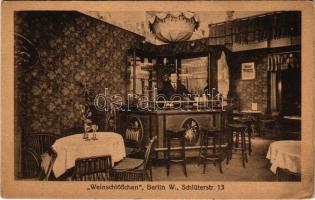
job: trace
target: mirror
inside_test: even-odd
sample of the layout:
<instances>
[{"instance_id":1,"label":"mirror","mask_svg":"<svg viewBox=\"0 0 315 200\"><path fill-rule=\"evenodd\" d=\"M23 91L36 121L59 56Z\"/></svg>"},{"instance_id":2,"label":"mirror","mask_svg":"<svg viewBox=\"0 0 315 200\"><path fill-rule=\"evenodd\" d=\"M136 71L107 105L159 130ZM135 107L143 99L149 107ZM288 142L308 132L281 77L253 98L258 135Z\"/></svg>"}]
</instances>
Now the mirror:
<instances>
[{"instance_id":1,"label":"mirror","mask_svg":"<svg viewBox=\"0 0 315 200\"><path fill-rule=\"evenodd\" d=\"M181 59L181 72L179 76L183 85L187 88L189 92L194 93L202 94L204 93L204 89L207 87L208 83L208 68L209 64L208 63L208 58L209 57L205 56L203 57L189 58Z\"/></svg>"}]
</instances>

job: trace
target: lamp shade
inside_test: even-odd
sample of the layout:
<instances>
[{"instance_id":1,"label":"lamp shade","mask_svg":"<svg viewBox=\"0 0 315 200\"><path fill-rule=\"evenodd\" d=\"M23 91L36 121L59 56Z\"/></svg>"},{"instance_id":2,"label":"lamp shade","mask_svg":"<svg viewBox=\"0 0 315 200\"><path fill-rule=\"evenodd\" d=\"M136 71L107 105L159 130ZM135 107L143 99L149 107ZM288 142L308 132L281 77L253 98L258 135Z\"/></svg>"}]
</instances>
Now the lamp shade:
<instances>
[{"instance_id":1,"label":"lamp shade","mask_svg":"<svg viewBox=\"0 0 315 200\"><path fill-rule=\"evenodd\" d=\"M149 24L151 32L160 40L166 43L178 42L183 41L190 39L194 31L198 28L199 24L199 20L198 19L193 12L159 12L154 15L150 20L149 18Z\"/></svg>"}]
</instances>

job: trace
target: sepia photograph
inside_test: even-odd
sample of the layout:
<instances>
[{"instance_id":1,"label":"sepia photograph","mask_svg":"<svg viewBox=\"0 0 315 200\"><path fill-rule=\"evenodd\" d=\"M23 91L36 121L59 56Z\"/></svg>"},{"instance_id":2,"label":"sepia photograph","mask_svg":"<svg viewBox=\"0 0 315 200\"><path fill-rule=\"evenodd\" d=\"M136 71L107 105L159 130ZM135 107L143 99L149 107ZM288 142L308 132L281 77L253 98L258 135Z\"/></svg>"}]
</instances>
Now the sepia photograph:
<instances>
[{"instance_id":1,"label":"sepia photograph","mask_svg":"<svg viewBox=\"0 0 315 200\"><path fill-rule=\"evenodd\" d=\"M43 6L30 9L10 9L12 27L8 33L12 43L12 66L1 66L11 71L12 97L10 141L2 139L4 143L10 143L12 181L21 184L36 184L49 187L58 188L56 184L84 184L84 191L93 196L93 191L116 192L117 198L122 189L130 192L153 191L171 191L188 192L220 192L234 192L225 182L240 184L248 182L255 184L302 184L304 179L312 188L313 180L313 146L312 142L305 143L305 139L313 140L312 117L313 101L306 105L302 101L305 90L313 91L310 78L304 79L302 73L314 66L303 65L304 45L311 45L314 38L308 38L309 44L305 43L302 36L303 9L251 10L242 10L231 7L222 10L189 9L189 7L162 9L146 6L142 9L103 9L47 9ZM308 145L311 152L308 162L303 163L302 145ZM306 189L301 196L313 195ZM308 133L302 126L303 122L308 124ZM308 112L304 114L305 106L310 106ZM306 165L312 168L303 170Z\"/></svg>"}]
</instances>

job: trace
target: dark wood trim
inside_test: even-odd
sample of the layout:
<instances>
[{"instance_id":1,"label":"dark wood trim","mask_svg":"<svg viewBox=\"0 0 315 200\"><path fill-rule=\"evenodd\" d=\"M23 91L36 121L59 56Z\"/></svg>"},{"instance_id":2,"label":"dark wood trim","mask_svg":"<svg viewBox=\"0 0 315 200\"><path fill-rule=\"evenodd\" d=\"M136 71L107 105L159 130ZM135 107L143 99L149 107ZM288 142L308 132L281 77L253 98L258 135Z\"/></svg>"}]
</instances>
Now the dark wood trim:
<instances>
[{"instance_id":1,"label":"dark wood trim","mask_svg":"<svg viewBox=\"0 0 315 200\"><path fill-rule=\"evenodd\" d=\"M280 53L284 51L292 51L301 50L301 45L294 45L290 46L279 47L271 48L267 48L255 49L242 51L232 52L233 57L234 56L238 56L240 54L244 55L245 54L255 54L253 53L261 54L276 53Z\"/></svg>"},{"instance_id":2,"label":"dark wood trim","mask_svg":"<svg viewBox=\"0 0 315 200\"><path fill-rule=\"evenodd\" d=\"M271 80L271 72L268 71L267 74L267 107L266 114L271 114L271 93L270 95L271 91L271 82L270 84Z\"/></svg>"}]
</instances>

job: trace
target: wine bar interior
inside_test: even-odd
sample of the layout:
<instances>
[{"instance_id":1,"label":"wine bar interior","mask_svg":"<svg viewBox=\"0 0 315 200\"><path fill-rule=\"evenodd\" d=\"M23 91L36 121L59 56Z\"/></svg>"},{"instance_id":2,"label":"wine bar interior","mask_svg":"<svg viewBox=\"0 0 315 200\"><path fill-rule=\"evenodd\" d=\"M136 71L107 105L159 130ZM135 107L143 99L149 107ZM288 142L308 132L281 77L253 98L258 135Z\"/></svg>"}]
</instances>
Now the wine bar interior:
<instances>
[{"instance_id":1,"label":"wine bar interior","mask_svg":"<svg viewBox=\"0 0 315 200\"><path fill-rule=\"evenodd\" d=\"M16 180L61 181L272 181L301 181L301 12L293 11L260 12L238 11L217 12L195 11L130 11L118 12L110 11L15 11L14 16L14 117L14 171Z\"/></svg>"}]
</instances>

